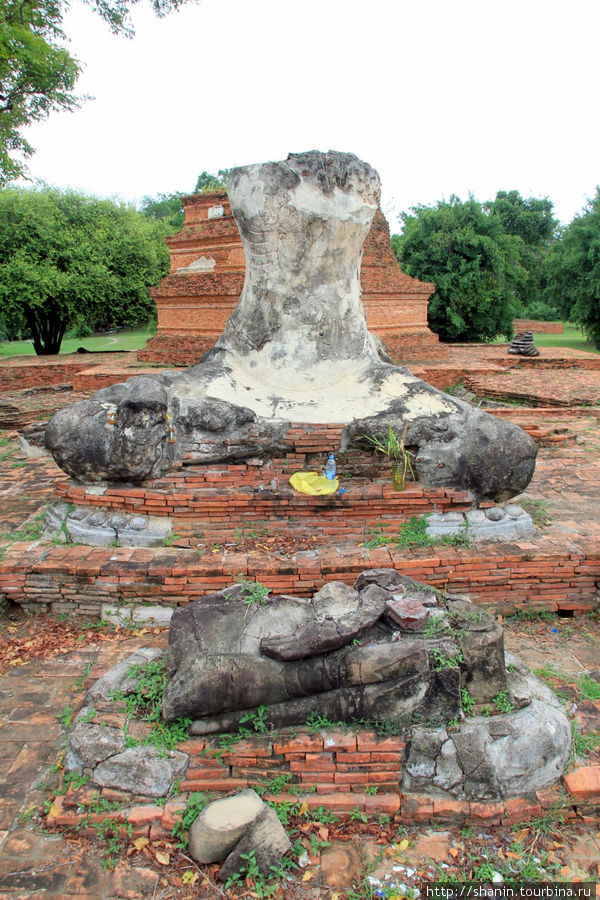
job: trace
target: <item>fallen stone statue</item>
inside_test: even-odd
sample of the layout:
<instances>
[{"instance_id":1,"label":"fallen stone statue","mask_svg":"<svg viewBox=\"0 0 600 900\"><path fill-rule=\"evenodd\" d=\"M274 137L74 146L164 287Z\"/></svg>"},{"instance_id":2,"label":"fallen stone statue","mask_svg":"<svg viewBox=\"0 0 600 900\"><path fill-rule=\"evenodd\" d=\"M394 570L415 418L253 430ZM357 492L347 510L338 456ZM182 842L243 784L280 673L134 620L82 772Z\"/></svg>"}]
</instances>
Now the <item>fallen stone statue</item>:
<instances>
[{"instance_id":1,"label":"fallen stone statue","mask_svg":"<svg viewBox=\"0 0 600 900\"><path fill-rule=\"evenodd\" d=\"M167 665L169 678L163 698L163 716L167 722L182 716L193 718L192 734L236 730L243 717L267 705L269 720L275 727L304 723L315 709L331 720L391 720L409 722L413 719L447 721L460 715L460 688L468 686L482 703L506 689L502 628L487 614L471 611L471 605L460 600L443 603L435 592L392 570L368 570L358 577L355 589L341 582L330 582L310 599L279 595L259 603L247 603L246 586L239 583L174 611L170 626Z\"/></svg>"},{"instance_id":2,"label":"fallen stone statue","mask_svg":"<svg viewBox=\"0 0 600 900\"><path fill-rule=\"evenodd\" d=\"M244 289L220 339L197 365L181 373L168 372L135 378L98 391L93 397L57 412L46 429L46 445L64 471L83 482L137 482L164 474L175 462L190 465L285 453L288 423L345 423L341 449L365 443L365 434L383 434L391 424L411 450L416 478L426 486L467 489L476 500L503 502L523 491L533 474L537 447L524 431L429 386L379 354L377 342L367 329L361 298L360 267L362 248L380 199L380 182L376 171L350 153L312 151L288 156L287 160L233 169L227 192L241 235L247 262Z\"/></svg>"},{"instance_id":3,"label":"fallen stone statue","mask_svg":"<svg viewBox=\"0 0 600 900\"><path fill-rule=\"evenodd\" d=\"M170 627L166 663L168 678L162 701L163 720L170 722L185 716L192 720L188 731L217 746L219 732L235 732L258 721L263 738L276 729L306 726L306 722L344 722L357 727L387 726L406 737L406 752L397 769L403 789L480 800L519 796L555 782L562 774L569 754L571 730L559 699L516 659L505 660L502 628L491 616L464 599L429 588L392 569L371 569L360 573L353 588L341 582L329 582L311 598L276 596L258 602L246 583L237 583L174 611ZM109 672L90 688L69 740L65 766L89 777L91 783L150 796L164 796L188 766L185 748L162 752L150 745L127 747L122 726L115 725L105 699L136 692L139 663L160 657L162 651L144 649ZM100 708L110 715L107 725L90 722L89 711Z\"/></svg>"}]
</instances>

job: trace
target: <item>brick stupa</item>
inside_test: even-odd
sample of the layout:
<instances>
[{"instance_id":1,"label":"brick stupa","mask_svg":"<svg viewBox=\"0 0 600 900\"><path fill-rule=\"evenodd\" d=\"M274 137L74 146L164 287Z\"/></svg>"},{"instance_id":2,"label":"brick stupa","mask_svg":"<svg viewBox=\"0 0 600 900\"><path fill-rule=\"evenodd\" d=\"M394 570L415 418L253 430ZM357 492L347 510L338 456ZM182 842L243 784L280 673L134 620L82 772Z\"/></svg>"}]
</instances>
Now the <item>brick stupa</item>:
<instances>
[{"instance_id":1,"label":"brick stupa","mask_svg":"<svg viewBox=\"0 0 600 900\"><path fill-rule=\"evenodd\" d=\"M170 272L151 293L156 302L158 317L157 333L137 355L141 361L171 365L193 365L219 338L242 292L245 274L245 258L240 235L225 192L196 194L182 198L185 214L184 224L180 232L166 239L171 259ZM431 283L422 282L403 273L391 249L389 229L386 219L378 208L364 248L361 270L362 299L365 310L368 329L382 341L389 356L397 363L426 358L439 358L446 354L437 336L427 327L427 304L436 286Z\"/></svg>"}]
</instances>

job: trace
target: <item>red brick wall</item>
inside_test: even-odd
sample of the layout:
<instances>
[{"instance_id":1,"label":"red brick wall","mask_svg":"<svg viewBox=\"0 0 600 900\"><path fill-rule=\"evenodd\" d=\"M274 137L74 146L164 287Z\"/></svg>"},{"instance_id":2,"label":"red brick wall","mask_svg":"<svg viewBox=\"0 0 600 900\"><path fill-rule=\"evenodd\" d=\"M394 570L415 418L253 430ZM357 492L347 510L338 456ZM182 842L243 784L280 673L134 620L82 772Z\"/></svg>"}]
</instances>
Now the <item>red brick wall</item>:
<instances>
[{"instance_id":1,"label":"red brick wall","mask_svg":"<svg viewBox=\"0 0 600 900\"><path fill-rule=\"evenodd\" d=\"M189 754L190 762L185 779L180 782L180 795L164 804L148 802L141 805L129 802L126 793L122 794L127 809L114 813L115 820L129 826L122 836L146 836L152 840L171 837L173 826L180 820L190 793L196 790L222 796L244 788L266 783L283 774L291 776L285 793L264 795L269 801L306 804L307 809L323 808L342 816L358 810L369 818L388 814L396 823L413 824L431 822L459 823L467 819L474 824L511 826L559 806L564 817L569 820L595 812L599 798L597 778L586 781L580 775L587 770L579 769L565 778L566 789L573 789L572 802L576 804L576 810L561 795L558 785L541 789L524 797L510 797L501 802L459 801L440 796L401 792L399 784L405 745L400 737L382 737L369 730L321 730L313 734L296 728L280 730L275 736L256 736L240 741L225 751L213 740L191 738L176 747ZM100 816L89 812L99 792L114 800L114 790L92 786L74 787L65 785L66 792L56 797L47 818L48 827L77 827L80 834L95 836L93 825ZM311 828L310 820L304 820L304 831Z\"/></svg>"},{"instance_id":2,"label":"red brick wall","mask_svg":"<svg viewBox=\"0 0 600 900\"><path fill-rule=\"evenodd\" d=\"M103 548L80 545L48 546L37 542L13 544L0 564L0 589L10 601L30 607L52 608L55 612L98 617L103 603L141 604L146 601L173 606L184 604L231 583L239 575L262 582L275 593L289 593L307 597L333 579L353 584L359 572L371 567L392 567L414 578L445 590L469 593L472 600L506 614L518 608L583 611L593 609L600 572L600 555L596 541L581 540L577 548L549 549L531 539L521 550L517 542L510 545L486 545L484 556L480 548L460 549L442 545L431 548L402 548L395 545L369 550L362 546L326 547L283 557L259 550L243 552L208 549L204 552L175 548Z\"/></svg>"},{"instance_id":3,"label":"red brick wall","mask_svg":"<svg viewBox=\"0 0 600 900\"><path fill-rule=\"evenodd\" d=\"M547 322L535 320L521 319L513 319L513 327L516 333L529 330L535 333L563 333L564 329L563 323L557 322Z\"/></svg>"}]
</instances>

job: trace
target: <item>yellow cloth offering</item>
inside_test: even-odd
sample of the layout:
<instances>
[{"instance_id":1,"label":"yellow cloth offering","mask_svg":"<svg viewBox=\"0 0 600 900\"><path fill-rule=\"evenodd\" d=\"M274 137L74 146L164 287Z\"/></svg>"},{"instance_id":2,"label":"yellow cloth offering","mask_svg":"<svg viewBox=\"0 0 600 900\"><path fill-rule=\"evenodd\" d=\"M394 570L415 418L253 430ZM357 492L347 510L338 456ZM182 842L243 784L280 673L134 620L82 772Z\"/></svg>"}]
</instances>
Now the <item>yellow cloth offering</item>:
<instances>
[{"instance_id":1,"label":"yellow cloth offering","mask_svg":"<svg viewBox=\"0 0 600 900\"><path fill-rule=\"evenodd\" d=\"M300 471L293 474L289 479L290 483L295 490L302 493L313 495L323 495L335 493L338 488L338 478L329 479L315 472Z\"/></svg>"}]
</instances>

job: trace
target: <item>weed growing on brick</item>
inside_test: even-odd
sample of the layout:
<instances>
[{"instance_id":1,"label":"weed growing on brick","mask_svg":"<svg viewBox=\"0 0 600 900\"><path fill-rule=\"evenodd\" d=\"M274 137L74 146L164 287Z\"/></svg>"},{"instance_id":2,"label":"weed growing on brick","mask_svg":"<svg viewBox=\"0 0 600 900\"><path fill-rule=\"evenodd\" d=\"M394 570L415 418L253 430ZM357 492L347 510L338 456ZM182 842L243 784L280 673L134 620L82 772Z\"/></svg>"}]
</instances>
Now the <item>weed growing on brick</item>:
<instances>
[{"instance_id":1,"label":"weed growing on brick","mask_svg":"<svg viewBox=\"0 0 600 900\"><path fill-rule=\"evenodd\" d=\"M239 574L236 579L237 583L241 585L243 601L249 605L264 605L270 593L270 589L258 581L249 581Z\"/></svg>"},{"instance_id":2,"label":"weed growing on brick","mask_svg":"<svg viewBox=\"0 0 600 900\"><path fill-rule=\"evenodd\" d=\"M385 534L380 528L374 529L367 529L367 533L371 535L362 545L368 549L372 549L390 544L395 544L406 548L416 546L426 547L442 544L465 548L469 546L468 529L466 523L459 534L434 537L427 535L428 515L420 517L414 516L407 522L400 525L397 535Z\"/></svg>"},{"instance_id":3,"label":"weed growing on brick","mask_svg":"<svg viewBox=\"0 0 600 900\"><path fill-rule=\"evenodd\" d=\"M570 762L577 763L583 762L586 756L600 746L600 733L596 732L588 732L583 734L578 727L575 722L571 722L572 740L570 754Z\"/></svg>"}]
</instances>

